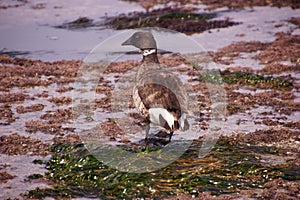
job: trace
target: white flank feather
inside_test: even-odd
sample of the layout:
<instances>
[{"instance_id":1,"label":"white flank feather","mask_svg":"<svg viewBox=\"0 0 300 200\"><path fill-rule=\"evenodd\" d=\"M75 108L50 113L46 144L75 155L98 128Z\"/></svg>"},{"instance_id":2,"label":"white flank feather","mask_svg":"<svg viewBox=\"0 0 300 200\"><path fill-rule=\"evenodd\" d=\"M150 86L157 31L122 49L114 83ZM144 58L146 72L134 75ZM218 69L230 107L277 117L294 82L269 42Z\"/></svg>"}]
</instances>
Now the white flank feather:
<instances>
[{"instance_id":1,"label":"white flank feather","mask_svg":"<svg viewBox=\"0 0 300 200\"><path fill-rule=\"evenodd\" d=\"M150 108L149 111L150 120L152 123L157 125L164 126L164 124L161 124L160 117L160 116L167 122L169 127L172 129L173 129L174 125L174 120L175 120L173 115L169 113L166 109L162 108Z\"/></svg>"}]
</instances>

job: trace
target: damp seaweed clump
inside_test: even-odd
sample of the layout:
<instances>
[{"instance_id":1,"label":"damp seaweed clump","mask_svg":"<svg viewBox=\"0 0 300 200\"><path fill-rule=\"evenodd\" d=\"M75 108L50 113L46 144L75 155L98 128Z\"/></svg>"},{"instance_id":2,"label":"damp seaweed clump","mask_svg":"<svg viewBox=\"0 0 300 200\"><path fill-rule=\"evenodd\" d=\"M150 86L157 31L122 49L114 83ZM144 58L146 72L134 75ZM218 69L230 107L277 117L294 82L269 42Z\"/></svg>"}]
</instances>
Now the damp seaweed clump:
<instances>
[{"instance_id":1,"label":"damp seaweed clump","mask_svg":"<svg viewBox=\"0 0 300 200\"><path fill-rule=\"evenodd\" d=\"M283 88L290 88L293 86L292 82L284 79L280 77L264 76L249 72L245 72L239 71L231 72L227 70L222 71L216 70L211 70L213 71L208 71L201 74L200 76L200 80L203 81L210 83L217 84L227 83L228 84L234 84L245 85L254 86L260 88L274 88L278 89Z\"/></svg>"},{"instance_id":2,"label":"damp seaweed clump","mask_svg":"<svg viewBox=\"0 0 300 200\"><path fill-rule=\"evenodd\" d=\"M75 20L70 22L66 22L60 25L55 26L55 28L68 29L72 30L73 29L81 29L95 26L95 23L94 25L93 20L86 17L80 17Z\"/></svg>"},{"instance_id":3,"label":"damp seaweed clump","mask_svg":"<svg viewBox=\"0 0 300 200\"><path fill-rule=\"evenodd\" d=\"M156 9L149 12L136 12L130 13L126 15L124 14L114 17L110 17L106 19L106 25L111 26L117 30L137 28L150 27L159 27L169 29L187 34L200 33L207 30L212 29L219 28L223 28L239 24L238 22L234 22L229 20L228 18L223 20L212 20L218 15L215 13L197 13L193 11L196 9L186 9L178 7L167 7L160 9Z\"/></svg>"},{"instance_id":4,"label":"damp seaweed clump","mask_svg":"<svg viewBox=\"0 0 300 200\"><path fill-rule=\"evenodd\" d=\"M237 1L225 0L201 0L202 3L206 5L207 5L209 10L225 7L227 7L230 9L243 9L247 7L262 6L268 6L281 8L282 7L286 7L288 6L294 9L296 9L300 7L300 5L299 1L293 0L280 1L276 0L259 0L261 1L253 0L241 0Z\"/></svg>"},{"instance_id":5,"label":"damp seaweed clump","mask_svg":"<svg viewBox=\"0 0 300 200\"><path fill-rule=\"evenodd\" d=\"M180 158L170 165L157 171L141 173L128 173L119 171L106 166L87 151L83 144L79 143L73 144L55 143L50 149L53 153L53 155L46 165L47 171L44 177L53 183L51 188L37 188L26 193L28 198L43 198L47 197L60 198L70 198L81 197L111 199L155 198L161 198L179 195L185 195L189 197L201 195L202 192L208 192L214 195L231 194L241 189L246 190L250 190L253 188L266 188L265 184L276 179L291 180L291 176L296 181L300 180L299 167L290 165L285 163L277 165L269 165L263 164L258 153L277 156L278 152L275 147L241 144L235 139L222 137L217 143L214 149L205 158L198 158L198 152L201 147L201 141L195 141L185 153Z\"/></svg>"}]
</instances>

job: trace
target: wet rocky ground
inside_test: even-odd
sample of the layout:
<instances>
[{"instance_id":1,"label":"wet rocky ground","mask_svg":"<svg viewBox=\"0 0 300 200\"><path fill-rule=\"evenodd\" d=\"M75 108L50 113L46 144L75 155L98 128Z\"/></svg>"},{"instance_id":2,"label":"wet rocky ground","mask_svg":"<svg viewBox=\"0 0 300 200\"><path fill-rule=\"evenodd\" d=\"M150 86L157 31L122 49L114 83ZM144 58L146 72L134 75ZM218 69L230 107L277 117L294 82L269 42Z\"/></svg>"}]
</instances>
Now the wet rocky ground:
<instances>
[{"instance_id":1,"label":"wet rocky ground","mask_svg":"<svg viewBox=\"0 0 300 200\"><path fill-rule=\"evenodd\" d=\"M239 199L243 198L264 199L299 199L300 187L300 36L292 33L300 26L300 18L292 15L287 21L274 25L274 29L293 24L289 31L277 31L272 41L248 40L242 41L247 33L235 35L241 40L227 45L219 46L217 50L208 52L213 61L217 64L217 68L200 71L181 55L159 55L160 62L168 66L171 70L185 75L191 83L199 101L199 125L204 134L193 142L186 152L172 164L158 171L148 173L132 174L118 171L105 165L89 153L84 146L74 127L73 121L76 117L72 108L72 93L78 70L84 62L75 60L48 62L23 58L5 54L0 55L0 151L1 155L0 182L4 199L42 199L49 197L56 199L82 198L121 199L143 198L148 199ZM222 21L223 26L215 22L212 16L195 15L191 12L196 9L186 8L192 13L181 15L176 9L172 15L173 8L152 9L151 5L143 5L147 11L121 15L109 19L113 28L132 28L137 26L137 19L147 15L145 24L138 22L140 26L156 24L151 17L161 13L161 25L179 25L181 31L191 34L228 27L228 23L234 26L240 23L229 19ZM205 138L211 116L211 103L208 88L208 84L222 84L226 92L226 111L224 135L220 137L211 152L203 158L198 158L198 152ZM136 60L112 62L108 67L95 90L98 96L95 101L95 110L110 111L112 94L115 89L115 83L139 64ZM111 141L123 144L127 150L145 154L154 149L148 149L142 144L138 145L130 140L112 118L100 124L101 128ZM249 6L271 6L300 8L296 1L279 2L275 1L203 1L209 11L226 6L232 9L242 9ZM204 17L203 28L191 30L171 21L182 17L184 24L199 22ZM128 117L139 125L144 121L133 111ZM74 22L90 26L93 22L87 19ZM27 2L21 0L19 4L9 6L21 6ZM44 5L37 5L32 9L43 9ZM191 1L179 2L185 5ZM2 5L1 9L10 9ZM175 26L166 26L178 30ZM105 77L113 77L113 81ZM207 23L213 24L211 28Z\"/></svg>"}]
</instances>

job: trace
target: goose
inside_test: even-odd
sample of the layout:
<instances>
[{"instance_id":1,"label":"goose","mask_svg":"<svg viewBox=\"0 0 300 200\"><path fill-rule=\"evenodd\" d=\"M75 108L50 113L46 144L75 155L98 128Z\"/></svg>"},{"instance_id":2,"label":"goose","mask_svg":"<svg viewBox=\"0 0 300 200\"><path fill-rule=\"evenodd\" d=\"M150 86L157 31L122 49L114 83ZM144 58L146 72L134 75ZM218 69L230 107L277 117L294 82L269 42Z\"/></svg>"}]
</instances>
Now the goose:
<instances>
[{"instance_id":1,"label":"goose","mask_svg":"<svg viewBox=\"0 0 300 200\"><path fill-rule=\"evenodd\" d=\"M188 114L186 95L182 83L179 78L169 71L166 67L159 63L159 60L157 54L157 46L154 37L150 31L137 31L121 45L130 45L139 49L143 57L135 78L135 84L133 88L133 93L132 95L135 106L139 112L146 120L148 122L146 128L146 135L145 140L147 141L150 128L150 124L151 124L164 128L169 134L169 142L170 142L174 132L178 129L184 131L189 128L189 124L187 120L187 112Z\"/></svg>"}]
</instances>

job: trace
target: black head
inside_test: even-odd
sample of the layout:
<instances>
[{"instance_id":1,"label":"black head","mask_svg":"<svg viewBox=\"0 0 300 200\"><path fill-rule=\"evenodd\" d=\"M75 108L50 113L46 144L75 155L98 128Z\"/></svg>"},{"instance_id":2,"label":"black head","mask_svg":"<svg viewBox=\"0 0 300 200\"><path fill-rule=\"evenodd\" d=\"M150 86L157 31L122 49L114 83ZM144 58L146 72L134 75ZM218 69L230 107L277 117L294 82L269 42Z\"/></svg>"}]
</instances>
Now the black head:
<instances>
[{"instance_id":1,"label":"black head","mask_svg":"<svg viewBox=\"0 0 300 200\"><path fill-rule=\"evenodd\" d=\"M136 47L142 50L145 49L157 49L156 42L151 32L147 31L137 31L139 32L135 32L129 39L122 43L122 45L131 45Z\"/></svg>"}]
</instances>

